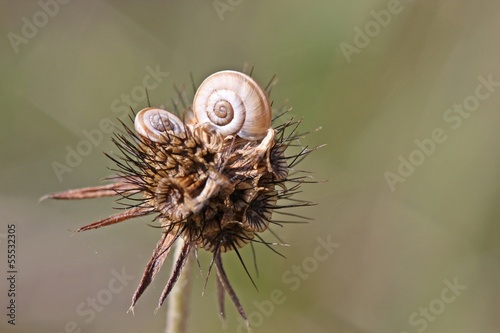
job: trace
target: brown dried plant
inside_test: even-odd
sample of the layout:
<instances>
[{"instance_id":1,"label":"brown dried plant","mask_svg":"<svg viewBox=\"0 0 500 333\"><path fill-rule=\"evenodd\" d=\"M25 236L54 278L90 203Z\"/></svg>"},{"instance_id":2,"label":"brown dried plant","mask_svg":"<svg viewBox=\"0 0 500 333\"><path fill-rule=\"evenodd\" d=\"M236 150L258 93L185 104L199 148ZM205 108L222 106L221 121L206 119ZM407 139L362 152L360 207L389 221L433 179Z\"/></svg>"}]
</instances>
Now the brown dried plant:
<instances>
[{"instance_id":1,"label":"brown dried plant","mask_svg":"<svg viewBox=\"0 0 500 333\"><path fill-rule=\"evenodd\" d=\"M46 195L52 199L81 199L116 196L125 210L78 229L79 232L111 225L133 218L152 214L162 233L132 298L131 312L139 298L154 279L176 241L182 239L182 248L175 262L169 279L159 299L158 308L162 305L179 277L189 255L201 248L213 254L208 270L207 279L214 264L216 269L218 297L220 313L224 317L224 291L228 295L245 321L247 317L224 269L222 254L229 251L235 252L253 284L255 284L240 254L240 248L250 243L262 244L279 254L273 247L282 243L269 226L282 226L286 223L303 222L306 218L284 210L296 207L310 206L312 202L295 199L301 184L314 181L308 174L295 168L314 148L301 147L300 141L307 133L298 133L301 120L281 120L289 110L285 107L272 119L268 96L274 80L264 90L249 75L232 71L224 71L213 74L203 82L196 92L193 104L185 103L181 111L179 106L186 99L183 92L178 90L179 99L174 104L179 117L160 108L145 108L135 115L134 130L122 123L124 129L115 133L113 140L122 155L118 157L106 154L117 165L112 169L116 174L107 185L77 189ZM273 212L295 217L300 221L273 220ZM266 241L260 234L269 229L279 243ZM243 121L238 114L242 108L244 114ZM237 123L237 130L227 119ZM286 154L290 150L296 150L291 154Z\"/></svg>"}]
</instances>

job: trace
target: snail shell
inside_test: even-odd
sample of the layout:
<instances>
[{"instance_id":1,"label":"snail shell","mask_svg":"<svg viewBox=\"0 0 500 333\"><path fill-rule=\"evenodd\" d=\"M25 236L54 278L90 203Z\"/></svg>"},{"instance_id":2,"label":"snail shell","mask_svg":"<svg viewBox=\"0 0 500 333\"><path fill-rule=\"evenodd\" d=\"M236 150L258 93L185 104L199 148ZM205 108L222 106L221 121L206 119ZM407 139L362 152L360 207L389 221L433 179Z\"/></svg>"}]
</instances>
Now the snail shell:
<instances>
[{"instance_id":1,"label":"snail shell","mask_svg":"<svg viewBox=\"0 0 500 333\"><path fill-rule=\"evenodd\" d=\"M165 110L156 108L145 108L138 112L135 118L134 123L135 130L140 136L156 142L168 141L168 134L180 135L185 132L185 126L179 118L173 114Z\"/></svg>"},{"instance_id":2,"label":"snail shell","mask_svg":"<svg viewBox=\"0 0 500 333\"><path fill-rule=\"evenodd\" d=\"M210 123L224 136L233 135L237 135L244 139L251 140L258 140L263 138L266 134L271 125L271 106L267 95L264 89L253 79L249 76L239 72L226 70L214 73L204 80L196 92L193 103L193 110L198 123Z\"/></svg>"}]
</instances>

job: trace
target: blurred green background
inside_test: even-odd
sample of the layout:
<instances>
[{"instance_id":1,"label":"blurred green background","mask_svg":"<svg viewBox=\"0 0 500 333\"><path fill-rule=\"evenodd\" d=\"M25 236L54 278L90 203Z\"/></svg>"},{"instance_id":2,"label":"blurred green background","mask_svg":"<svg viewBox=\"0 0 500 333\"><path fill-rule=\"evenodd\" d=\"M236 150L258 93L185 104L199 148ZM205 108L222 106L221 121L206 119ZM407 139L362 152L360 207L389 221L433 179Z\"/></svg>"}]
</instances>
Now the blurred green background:
<instances>
[{"instance_id":1,"label":"blurred green background","mask_svg":"<svg viewBox=\"0 0 500 333\"><path fill-rule=\"evenodd\" d=\"M0 113L1 305L1 332L162 332L165 306L155 316L153 311L169 274L167 265L137 305L135 316L125 313L145 265L159 237L159 230L148 226L149 218L138 219L107 228L74 235L73 230L113 212L111 199L70 202L36 202L44 193L97 184L112 165L101 152L116 152L107 132L70 171L58 177L52 168L55 161L66 165L67 149L76 149L86 138L82 132L99 128L101 120L122 118L122 95L131 95L136 111L148 104L139 92L149 68L161 70L157 87L149 91L153 105L168 105L175 95L173 84L190 86L189 72L198 83L211 73L221 69L242 69L245 63L255 64L254 76L265 85L274 73L280 79L271 96L277 106L288 98L295 117L303 117L302 130L323 129L304 138L303 145L328 144L299 165L302 169L314 171L314 178L329 182L304 186L301 197L320 203L316 207L294 212L315 218L308 225L288 225L276 232L290 247L280 249L286 260L257 245L260 276L256 279L259 291L255 291L233 253L225 255L227 272L257 332L498 332L500 288L499 202L500 162L500 92L496 83L500 81L500 4L496 1L354 1L117 1L73 1L54 7L54 1L1 1L0 20ZM203 276L195 273L189 332L224 332L217 314L213 276L202 298ZM17 325L6 324L6 240L7 224L16 224L18 270ZM109 299L108 285L113 278L112 269L134 277ZM321 262L313 258L320 239L335 242L338 247ZM228 300L227 332L243 332L236 312ZM276 289L282 293L281 303L261 310ZM90 311L89 296L107 303ZM429 143L436 128L446 140ZM210 257L203 252L201 260L205 275ZM470 110L451 114L463 103ZM252 267L250 248L242 252ZM386 178L389 172L396 181L390 185ZM413 171L401 165L414 161ZM494 82L484 87L480 78ZM415 141L428 144L421 149Z\"/></svg>"}]
</instances>

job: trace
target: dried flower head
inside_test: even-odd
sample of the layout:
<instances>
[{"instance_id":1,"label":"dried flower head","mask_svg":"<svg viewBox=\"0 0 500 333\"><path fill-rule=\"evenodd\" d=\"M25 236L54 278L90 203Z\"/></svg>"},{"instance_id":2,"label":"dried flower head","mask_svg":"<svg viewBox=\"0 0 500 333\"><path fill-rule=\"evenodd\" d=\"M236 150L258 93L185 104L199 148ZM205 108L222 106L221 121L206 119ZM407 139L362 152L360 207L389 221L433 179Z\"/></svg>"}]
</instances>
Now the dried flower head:
<instances>
[{"instance_id":1,"label":"dried flower head","mask_svg":"<svg viewBox=\"0 0 500 333\"><path fill-rule=\"evenodd\" d=\"M111 184L50 194L45 197L56 199L78 199L115 196L127 209L77 230L82 231L103 227L136 217L152 214L162 230L162 234L132 299L131 311L139 298L155 277L176 240L182 239L182 249L159 301L160 307L174 286L190 253L202 248L214 254L208 272L214 263L216 268L220 312L224 316L223 292L227 292L242 317L246 319L245 313L225 273L221 254L230 251L235 251L251 280L250 276L238 250L249 243L262 243L274 251L271 243L264 240L261 235L271 225L281 226L285 222L272 219L273 211L294 207L307 206L312 203L293 198L302 183L307 182L309 178L293 168L314 149L302 148L298 142L305 134L296 133L301 120L288 120L273 128L272 124L289 110L285 110L272 119L272 109L268 97L273 79L265 90L250 76L236 71L222 71L209 76L197 89L192 105L186 105L179 116L162 109L149 107L136 113L134 123L135 132L124 124L124 132L115 133L113 141L122 153L120 157L106 155L117 164ZM292 146L298 147L297 154L287 155L286 150ZM291 213L281 212L286 215L301 217Z\"/></svg>"}]
</instances>

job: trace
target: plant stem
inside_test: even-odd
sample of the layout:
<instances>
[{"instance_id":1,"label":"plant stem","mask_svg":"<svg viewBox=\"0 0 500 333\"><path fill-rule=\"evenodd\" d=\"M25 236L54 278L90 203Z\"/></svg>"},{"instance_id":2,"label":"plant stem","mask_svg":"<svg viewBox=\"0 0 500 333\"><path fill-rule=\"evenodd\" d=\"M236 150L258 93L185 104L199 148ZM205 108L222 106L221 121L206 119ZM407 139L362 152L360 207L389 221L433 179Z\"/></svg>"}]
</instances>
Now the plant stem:
<instances>
[{"instance_id":1,"label":"plant stem","mask_svg":"<svg viewBox=\"0 0 500 333\"><path fill-rule=\"evenodd\" d=\"M181 274L179 277L168 298L165 333L187 333L187 326L189 311L189 304L191 289L193 260L191 251L189 254ZM179 238L175 245L174 254L173 258L178 258L182 248L183 242L182 238ZM175 260L173 264L175 265Z\"/></svg>"}]
</instances>

